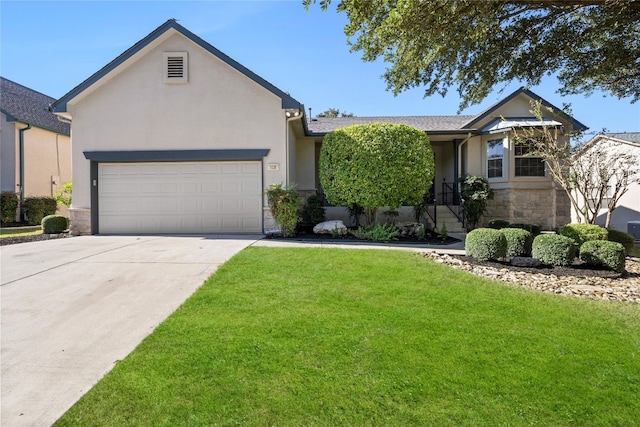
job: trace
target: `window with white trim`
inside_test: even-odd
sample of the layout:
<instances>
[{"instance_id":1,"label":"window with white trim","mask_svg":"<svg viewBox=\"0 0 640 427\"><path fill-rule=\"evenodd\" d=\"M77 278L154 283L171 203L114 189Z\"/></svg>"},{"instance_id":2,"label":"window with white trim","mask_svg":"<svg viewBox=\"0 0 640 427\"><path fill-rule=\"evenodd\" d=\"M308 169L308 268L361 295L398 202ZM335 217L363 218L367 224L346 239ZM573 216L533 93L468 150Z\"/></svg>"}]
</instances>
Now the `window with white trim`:
<instances>
[{"instance_id":1,"label":"window with white trim","mask_svg":"<svg viewBox=\"0 0 640 427\"><path fill-rule=\"evenodd\" d=\"M504 154L503 139L496 139L487 141L487 178L499 178L503 177L503 162Z\"/></svg>"},{"instance_id":2,"label":"window with white trim","mask_svg":"<svg viewBox=\"0 0 640 427\"><path fill-rule=\"evenodd\" d=\"M514 144L514 161L515 159L514 169L516 177L545 177L545 164L542 158L537 156L533 155L533 147L525 142L520 142Z\"/></svg>"},{"instance_id":3,"label":"window with white trim","mask_svg":"<svg viewBox=\"0 0 640 427\"><path fill-rule=\"evenodd\" d=\"M164 64L164 83L188 83L188 57L187 52L163 52Z\"/></svg>"}]
</instances>

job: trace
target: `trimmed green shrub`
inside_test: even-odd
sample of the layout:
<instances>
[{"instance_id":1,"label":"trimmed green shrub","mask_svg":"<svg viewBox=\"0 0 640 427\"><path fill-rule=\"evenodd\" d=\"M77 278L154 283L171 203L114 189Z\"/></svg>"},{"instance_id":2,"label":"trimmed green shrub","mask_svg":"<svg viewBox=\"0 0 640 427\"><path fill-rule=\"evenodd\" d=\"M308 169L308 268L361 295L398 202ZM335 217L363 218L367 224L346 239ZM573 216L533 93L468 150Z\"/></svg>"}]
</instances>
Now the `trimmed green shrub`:
<instances>
[{"instance_id":1,"label":"trimmed green shrub","mask_svg":"<svg viewBox=\"0 0 640 427\"><path fill-rule=\"evenodd\" d=\"M507 242L505 237L501 231L489 228L478 228L469 232L466 237L465 248L466 255L481 260L493 260L505 257L507 252Z\"/></svg>"},{"instance_id":2,"label":"trimmed green shrub","mask_svg":"<svg viewBox=\"0 0 640 427\"><path fill-rule=\"evenodd\" d=\"M326 219L326 211L324 207L324 201L322 197L317 195L313 195L308 197L304 204L302 211L302 219L305 224L315 225L325 221Z\"/></svg>"},{"instance_id":3,"label":"trimmed green shrub","mask_svg":"<svg viewBox=\"0 0 640 427\"><path fill-rule=\"evenodd\" d=\"M2 224L6 224L15 222L16 218L17 209L19 201L18 197L15 193L11 192L2 192L0 195L0 221Z\"/></svg>"},{"instance_id":4,"label":"trimmed green shrub","mask_svg":"<svg viewBox=\"0 0 640 427\"><path fill-rule=\"evenodd\" d=\"M341 128L327 134L323 140L319 162L319 177L325 195L329 202L335 206L351 207L355 204L371 211L381 207L397 208L404 203L413 205L421 201L426 189L430 186L435 173L434 157L429 139L425 132L406 125L386 123L370 123Z\"/></svg>"},{"instance_id":5,"label":"trimmed green shrub","mask_svg":"<svg viewBox=\"0 0 640 427\"><path fill-rule=\"evenodd\" d=\"M527 230L516 228L504 228L499 230L505 237L507 244L506 256L510 257L521 256L530 256L532 251L533 235Z\"/></svg>"},{"instance_id":6,"label":"trimmed green shrub","mask_svg":"<svg viewBox=\"0 0 640 427\"><path fill-rule=\"evenodd\" d=\"M540 234L541 232L541 226L536 224L516 223L508 225L509 229L510 228L522 229L530 232L534 237Z\"/></svg>"},{"instance_id":7,"label":"trimmed green shrub","mask_svg":"<svg viewBox=\"0 0 640 427\"><path fill-rule=\"evenodd\" d=\"M607 230L599 225L574 223L575 224L568 224L562 227L559 234L571 238L576 242L578 247L587 241L600 240L607 240L608 236Z\"/></svg>"},{"instance_id":8,"label":"trimmed green shrub","mask_svg":"<svg viewBox=\"0 0 640 427\"><path fill-rule=\"evenodd\" d=\"M484 177L467 175L459 178L460 186L460 197L464 200L463 207L464 219L468 230L475 228L481 218L486 212L488 203L494 196L494 192L490 187L488 182Z\"/></svg>"},{"instance_id":9,"label":"trimmed green shrub","mask_svg":"<svg viewBox=\"0 0 640 427\"><path fill-rule=\"evenodd\" d=\"M603 266L609 269L619 272L625 272L625 260L626 252L624 246L617 242L597 240L592 240L584 243L580 248L580 258L588 264L595 266Z\"/></svg>"},{"instance_id":10,"label":"trimmed green shrub","mask_svg":"<svg viewBox=\"0 0 640 427\"><path fill-rule=\"evenodd\" d=\"M500 229L508 227L510 224L508 221L500 219L494 219L490 221L489 220L488 227L491 228L496 229Z\"/></svg>"},{"instance_id":11,"label":"trimmed green shrub","mask_svg":"<svg viewBox=\"0 0 640 427\"><path fill-rule=\"evenodd\" d=\"M69 222L68 218L60 215L48 215L42 219L41 223L43 234L56 234L64 232L68 228Z\"/></svg>"},{"instance_id":12,"label":"trimmed green shrub","mask_svg":"<svg viewBox=\"0 0 640 427\"><path fill-rule=\"evenodd\" d=\"M269 206L273 217L280 228L283 236L288 237L294 236L296 227L299 220L298 211L299 196L293 187L283 187L281 183L277 183L271 185L266 192Z\"/></svg>"},{"instance_id":13,"label":"trimmed green shrub","mask_svg":"<svg viewBox=\"0 0 640 427\"><path fill-rule=\"evenodd\" d=\"M398 227L394 224L378 224L374 226L360 227L354 231L350 231L350 233L359 239L377 241L388 242L393 240L397 240L399 233Z\"/></svg>"},{"instance_id":14,"label":"trimmed green shrub","mask_svg":"<svg viewBox=\"0 0 640 427\"><path fill-rule=\"evenodd\" d=\"M556 266L566 266L571 265L576 256L576 250L575 241L568 237L556 234L542 234L535 237L532 246L532 256L541 260L543 263Z\"/></svg>"},{"instance_id":15,"label":"trimmed green shrub","mask_svg":"<svg viewBox=\"0 0 640 427\"><path fill-rule=\"evenodd\" d=\"M620 243L624 246L627 255L632 251L635 245L635 240L633 236L627 233L618 230L612 229L608 229L608 240L614 242Z\"/></svg>"},{"instance_id":16,"label":"trimmed green shrub","mask_svg":"<svg viewBox=\"0 0 640 427\"><path fill-rule=\"evenodd\" d=\"M50 215L55 215L57 207L57 203L55 199L51 197L30 197L25 199L23 205L24 213L27 224L32 225L40 225L44 217Z\"/></svg>"}]
</instances>

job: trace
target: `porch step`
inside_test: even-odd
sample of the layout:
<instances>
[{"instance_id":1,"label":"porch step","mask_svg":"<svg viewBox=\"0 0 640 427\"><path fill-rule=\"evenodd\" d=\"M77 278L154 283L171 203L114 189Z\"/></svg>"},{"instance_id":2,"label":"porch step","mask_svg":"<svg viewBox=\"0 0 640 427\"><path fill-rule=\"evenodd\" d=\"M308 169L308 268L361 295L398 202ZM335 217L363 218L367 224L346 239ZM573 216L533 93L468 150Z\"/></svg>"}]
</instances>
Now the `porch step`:
<instances>
[{"instance_id":1,"label":"porch step","mask_svg":"<svg viewBox=\"0 0 640 427\"><path fill-rule=\"evenodd\" d=\"M462 233L467 231L464 228L462 223L460 223L455 215L451 212L447 206L436 206L437 211L435 229L439 232L441 232L443 225L446 226L447 233ZM432 226L434 226L434 224L428 216L427 219L428 223Z\"/></svg>"}]
</instances>

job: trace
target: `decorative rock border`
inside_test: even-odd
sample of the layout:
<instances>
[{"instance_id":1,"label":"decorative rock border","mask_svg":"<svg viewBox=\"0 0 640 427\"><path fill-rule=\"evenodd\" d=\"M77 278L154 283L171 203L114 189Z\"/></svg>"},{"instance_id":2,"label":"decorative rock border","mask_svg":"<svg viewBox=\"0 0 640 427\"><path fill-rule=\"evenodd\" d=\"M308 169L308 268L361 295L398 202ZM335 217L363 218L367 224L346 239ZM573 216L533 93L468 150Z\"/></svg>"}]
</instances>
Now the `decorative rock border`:
<instances>
[{"instance_id":1,"label":"decorative rock border","mask_svg":"<svg viewBox=\"0 0 640 427\"><path fill-rule=\"evenodd\" d=\"M0 246L22 243L37 241L56 239L69 237L69 233L61 233L59 234L44 234L25 236L6 237L0 238Z\"/></svg>"},{"instance_id":2,"label":"decorative rock border","mask_svg":"<svg viewBox=\"0 0 640 427\"><path fill-rule=\"evenodd\" d=\"M420 253L425 257L435 261L479 276L513 285L543 292L582 298L607 300L612 301L621 301L640 304L640 280L638 276L640 272L640 259L627 257L626 262L626 269L629 274L625 277L613 278L589 277L557 276L553 274L531 273L512 271L507 268L499 269L492 267L471 264L446 254L439 254L435 252Z\"/></svg>"}]
</instances>

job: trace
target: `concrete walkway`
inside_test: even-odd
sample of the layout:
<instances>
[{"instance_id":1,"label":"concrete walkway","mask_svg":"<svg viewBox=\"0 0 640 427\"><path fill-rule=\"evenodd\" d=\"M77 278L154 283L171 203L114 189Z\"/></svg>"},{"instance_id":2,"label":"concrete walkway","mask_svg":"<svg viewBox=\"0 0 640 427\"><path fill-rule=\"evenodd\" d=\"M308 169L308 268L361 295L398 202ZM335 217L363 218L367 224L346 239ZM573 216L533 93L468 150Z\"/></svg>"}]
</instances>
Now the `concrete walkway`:
<instances>
[{"instance_id":1,"label":"concrete walkway","mask_svg":"<svg viewBox=\"0 0 640 427\"><path fill-rule=\"evenodd\" d=\"M20 426L48 426L54 422L114 366L117 361L123 359L159 324L187 299L218 266L263 236L144 236L85 236L4 246L0 248L1 267L0 308L1 348L0 425L9 427Z\"/></svg>"}]
</instances>

